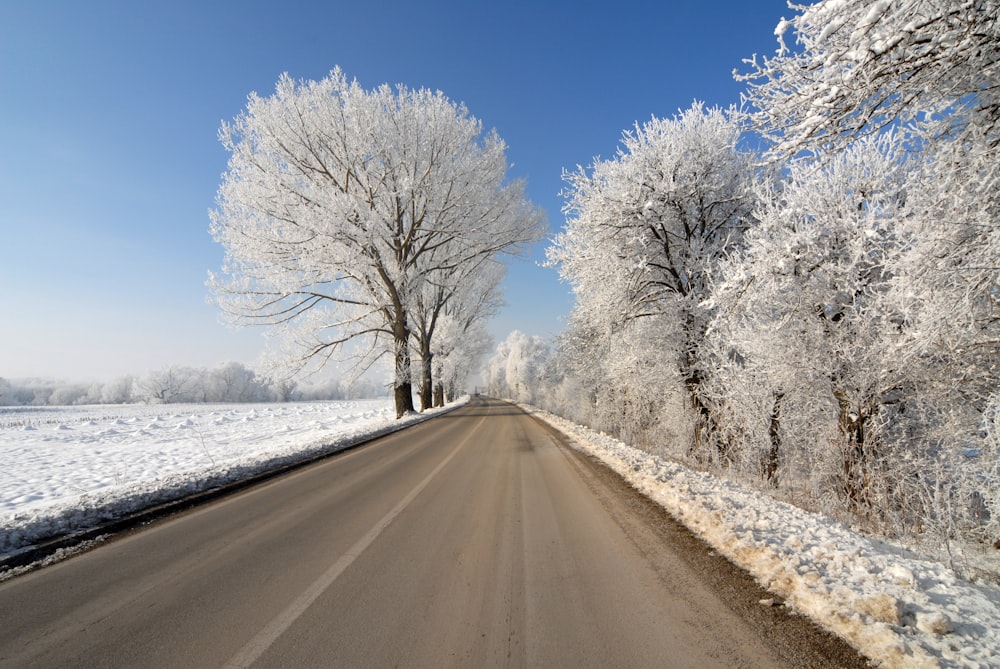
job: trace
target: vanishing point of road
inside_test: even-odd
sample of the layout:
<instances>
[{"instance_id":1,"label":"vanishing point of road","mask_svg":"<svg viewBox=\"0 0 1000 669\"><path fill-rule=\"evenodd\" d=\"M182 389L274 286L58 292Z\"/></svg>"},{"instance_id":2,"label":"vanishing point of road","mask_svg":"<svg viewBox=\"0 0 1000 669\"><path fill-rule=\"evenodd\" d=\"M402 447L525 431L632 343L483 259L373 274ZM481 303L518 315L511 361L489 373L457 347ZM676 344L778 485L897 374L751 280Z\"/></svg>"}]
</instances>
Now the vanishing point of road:
<instances>
[{"instance_id":1,"label":"vanishing point of road","mask_svg":"<svg viewBox=\"0 0 1000 669\"><path fill-rule=\"evenodd\" d=\"M864 661L842 642L778 606L762 606L766 593L608 470L567 446L562 436L512 405L476 397L469 405L384 438L116 538L91 551L0 584L0 667L865 667Z\"/></svg>"}]
</instances>

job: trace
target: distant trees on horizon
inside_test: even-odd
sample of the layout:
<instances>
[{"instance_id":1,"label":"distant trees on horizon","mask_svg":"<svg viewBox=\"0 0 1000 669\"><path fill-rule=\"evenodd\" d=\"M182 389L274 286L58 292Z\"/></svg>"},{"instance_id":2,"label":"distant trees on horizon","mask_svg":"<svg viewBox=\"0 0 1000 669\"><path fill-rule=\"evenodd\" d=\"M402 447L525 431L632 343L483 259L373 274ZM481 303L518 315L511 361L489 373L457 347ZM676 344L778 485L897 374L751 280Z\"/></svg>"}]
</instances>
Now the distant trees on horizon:
<instances>
[{"instance_id":1,"label":"distant trees on horizon","mask_svg":"<svg viewBox=\"0 0 1000 669\"><path fill-rule=\"evenodd\" d=\"M199 368L172 365L151 371L144 375L123 375L106 382L90 383L77 383L44 379L7 379L0 377L0 406L59 406L105 404L243 403L356 399L385 397L388 391L385 385L365 379L349 382L333 379L307 385L293 380L273 380L263 377L239 362L226 362L211 368Z\"/></svg>"}]
</instances>

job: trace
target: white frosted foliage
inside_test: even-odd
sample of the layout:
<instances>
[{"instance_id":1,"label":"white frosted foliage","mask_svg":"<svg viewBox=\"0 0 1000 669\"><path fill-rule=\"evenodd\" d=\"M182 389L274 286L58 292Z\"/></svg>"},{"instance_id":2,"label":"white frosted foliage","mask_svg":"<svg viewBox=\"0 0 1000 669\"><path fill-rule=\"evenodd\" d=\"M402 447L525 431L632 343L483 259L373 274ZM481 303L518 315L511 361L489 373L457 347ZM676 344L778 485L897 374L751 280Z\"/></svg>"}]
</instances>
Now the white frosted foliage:
<instances>
[{"instance_id":1,"label":"white frosted foliage","mask_svg":"<svg viewBox=\"0 0 1000 669\"><path fill-rule=\"evenodd\" d=\"M506 180L506 147L495 132L484 133L481 123L443 93L384 85L368 92L337 68L321 81L296 81L284 74L270 97L251 94L245 112L221 128L220 139L232 156L218 193L218 208L212 212L212 235L227 250L222 273L210 281L222 309L239 325L267 325L285 346L285 370L317 369L345 350L362 369L384 355L393 358L398 402L409 398L411 340L418 300L430 283L440 287L449 277L464 276L501 252L518 252L541 233L542 214L526 199L523 182Z\"/></svg>"}]
</instances>

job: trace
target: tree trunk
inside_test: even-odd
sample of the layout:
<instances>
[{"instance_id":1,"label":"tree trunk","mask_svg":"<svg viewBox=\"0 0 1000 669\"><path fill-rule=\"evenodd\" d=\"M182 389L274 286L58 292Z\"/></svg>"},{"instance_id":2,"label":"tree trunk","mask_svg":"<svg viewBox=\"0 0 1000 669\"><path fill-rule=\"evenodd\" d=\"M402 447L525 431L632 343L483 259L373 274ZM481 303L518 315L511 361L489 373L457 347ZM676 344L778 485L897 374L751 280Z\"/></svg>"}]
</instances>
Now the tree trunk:
<instances>
[{"instance_id":1,"label":"tree trunk","mask_svg":"<svg viewBox=\"0 0 1000 669\"><path fill-rule=\"evenodd\" d=\"M781 442L780 437L780 427L782 404L784 396L783 391L775 394L768 433L769 433L770 446L765 465L765 469L766 481L772 486L777 487L778 483L778 472Z\"/></svg>"},{"instance_id":2,"label":"tree trunk","mask_svg":"<svg viewBox=\"0 0 1000 669\"><path fill-rule=\"evenodd\" d=\"M842 490L852 511L861 513L870 501L869 496L870 467L869 456L870 446L867 442L866 424L867 416L862 407L854 407L845 392L834 391L840 408L839 428L844 441L842 464Z\"/></svg>"},{"instance_id":3,"label":"tree trunk","mask_svg":"<svg viewBox=\"0 0 1000 669\"><path fill-rule=\"evenodd\" d=\"M395 352L395 363L394 396L397 419L408 413L414 413L414 408L412 394L411 367L409 348L409 330L404 317L394 325Z\"/></svg>"},{"instance_id":4,"label":"tree trunk","mask_svg":"<svg viewBox=\"0 0 1000 669\"><path fill-rule=\"evenodd\" d=\"M409 381L394 386L394 396L396 411L396 417L397 419L409 413L415 413L412 396L412 385Z\"/></svg>"},{"instance_id":5,"label":"tree trunk","mask_svg":"<svg viewBox=\"0 0 1000 669\"><path fill-rule=\"evenodd\" d=\"M433 387L432 358L433 354L428 351L421 351L421 377L420 390L419 394L420 398L421 411L425 411L433 407Z\"/></svg>"},{"instance_id":6,"label":"tree trunk","mask_svg":"<svg viewBox=\"0 0 1000 669\"><path fill-rule=\"evenodd\" d=\"M445 404L445 397L444 386L439 381L434 387L434 407L443 407Z\"/></svg>"},{"instance_id":7,"label":"tree trunk","mask_svg":"<svg viewBox=\"0 0 1000 669\"><path fill-rule=\"evenodd\" d=\"M710 463L715 462L722 466L727 462L731 454L730 446L721 436L711 409L703 398L701 390L702 379L700 374L696 369L685 378L685 387L694 412L694 437L689 454L693 455L696 461L702 463Z\"/></svg>"}]
</instances>

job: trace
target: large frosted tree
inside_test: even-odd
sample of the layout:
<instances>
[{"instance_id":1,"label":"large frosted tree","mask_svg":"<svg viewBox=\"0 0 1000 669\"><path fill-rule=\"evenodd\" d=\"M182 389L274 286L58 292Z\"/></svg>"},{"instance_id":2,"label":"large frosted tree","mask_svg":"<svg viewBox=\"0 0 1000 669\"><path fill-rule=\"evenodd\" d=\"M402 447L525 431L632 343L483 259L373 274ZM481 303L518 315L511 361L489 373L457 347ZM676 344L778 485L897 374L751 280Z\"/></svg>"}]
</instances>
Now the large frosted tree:
<instances>
[{"instance_id":1,"label":"large frosted tree","mask_svg":"<svg viewBox=\"0 0 1000 669\"><path fill-rule=\"evenodd\" d=\"M658 338L655 365L661 369L659 392L652 387L631 394L660 403L678 382L684 387L694 411L698 437L706 435L708 413L701 390L705 374L699 356L708 316L703 304L708 294L708 280L722 258L738 246L747 225L751 205L750 186L754 173L752 156L739 149L741 130L733 114L696 104L671 119L654 118L624 135L618 155L567 175L566 227L549 250L549 260L572 286L576 299L573 320L580 330L626 345L626 352L647 349L649 337ZM649 378L640 372L655 360L646 354L643 360L633 360L637 368L621 368L620 374L608 372L607 378ZM633 354L616 357L626 366Z\"/></svg>"},{"instance_id":2,"label":"large frosted tree","mask_svg":"<svg viewBox=\"0 0 1000 669\"><path fill-rule=\"evenodd\" d=\"M221 128L220 139L232 156L217 195L218 208L211 213L213 236L227 251L222 273L209 281L223 310L238 324L264 324L278 330L287 346L286 364L291 371L320 368L335 354L348 347L362 365L389 354L394 364L394 394L398 416L413 410L410 353L416 297L427 292L427 284L504 252L517 252L542 233L542 215L526 198L522 182L506 180L505 145L495 132L484 133L480 121L439 92L384 85L369 92L337 68L321 81L296 81L284 74L270 97L251 94L245 111Z\"/></svg>"},{"instance_id":3,"label":"large frosted tree","mask_svg":"<svg viewBox=\"0 0 1000 669\"><path fill-rule=\"evenodd\" d=\"M807 433L815 445L833 441L840 446L840 486L845 497L855 506L871 503L869 483L876 461L883 457L884 433L897 417L901 393L911 392L922 366L907 355L915 341L892 290L905 240L898 224L910 214L906 204L907 171L891 134L861 141L833 157L791 163L783 186L761 195L756 213L759 223L746 237L745 251L728 262L712 295L717 309L709 337L724 344L716 359L716 388L726 413L719 419L730 435L762 425L768 447L762 456L750 458L762 464L762 472L773 481L784 454L780 440L791 430L787 423L804 414L794 431ZM837 438L823 438L818 434L831 421L837 426Z\"/></svg>"}]
</instances>

